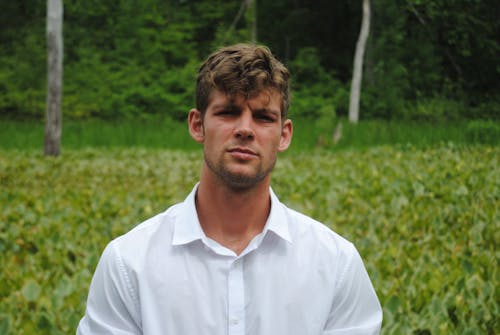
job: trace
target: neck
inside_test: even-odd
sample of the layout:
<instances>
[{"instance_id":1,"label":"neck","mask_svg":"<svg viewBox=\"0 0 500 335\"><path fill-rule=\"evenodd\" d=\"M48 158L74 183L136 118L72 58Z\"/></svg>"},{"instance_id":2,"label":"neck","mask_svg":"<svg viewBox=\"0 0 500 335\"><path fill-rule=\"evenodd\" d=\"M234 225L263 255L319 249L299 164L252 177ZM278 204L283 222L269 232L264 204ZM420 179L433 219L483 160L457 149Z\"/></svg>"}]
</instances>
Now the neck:
<instances>
[{"instance_id":1,"label":"neck","mask_svg":"<svg viewBox=\"0 0 500 335\"><path fill-rule=\"evenodd\" d=\"M219 183L211 178L205 178L202 172L202 177L198 189L196 197L196 207L201 226L207 236L224 246L232 250L237 254L241 253L255 236L262 232L270 211L270 195L269 190L270 182L270 178L265 179L254 187L246 189L232 189Z\"/></svg>"}]
</instances>

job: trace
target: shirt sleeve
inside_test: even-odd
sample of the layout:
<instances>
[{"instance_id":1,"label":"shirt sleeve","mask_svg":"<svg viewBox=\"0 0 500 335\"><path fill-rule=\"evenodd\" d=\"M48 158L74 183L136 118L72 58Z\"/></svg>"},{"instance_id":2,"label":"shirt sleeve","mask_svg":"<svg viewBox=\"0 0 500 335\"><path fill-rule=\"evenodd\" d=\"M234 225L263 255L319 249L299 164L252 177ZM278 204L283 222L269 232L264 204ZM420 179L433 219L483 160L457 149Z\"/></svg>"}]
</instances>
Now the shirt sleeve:
<instances>
[{"instance_id":1,"label":"shirt sleeve","mask_svg":"<svg viewBox=\"0 0 500 335\"><path fill-rule=\"evenodd\" d=\"M344 269L337 285L333 303L329 318L324 329L323 335L374 335L379 334L382 322L382 309L361 258L355 247L351 245L353 251L348 254Z\"/></svg>"},{"instance_id":2,"label":"shirt sleeve","mask_svg":"<svg viewBox=\"0 0 500 335\"><path fill-rule=\"evenodd\" d=\"M138 312L138 300L130 281L130 278L121 258L112 241L104 251L99 262L90 286L85 315L81 320L77 329L76 335L97 335L104 334L123 335L142 334L139 323Z\"/></svg>"}]
</instances>

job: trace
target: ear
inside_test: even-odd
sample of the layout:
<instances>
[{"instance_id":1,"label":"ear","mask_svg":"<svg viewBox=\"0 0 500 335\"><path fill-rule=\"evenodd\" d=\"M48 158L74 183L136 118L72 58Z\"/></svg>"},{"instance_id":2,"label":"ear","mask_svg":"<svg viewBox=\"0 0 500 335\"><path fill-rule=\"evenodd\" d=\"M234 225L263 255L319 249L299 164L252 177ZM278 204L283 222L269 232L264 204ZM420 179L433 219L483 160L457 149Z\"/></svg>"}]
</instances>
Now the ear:
<instances>
[{"instance_id":1,"label":"ear","mask_svg":"<svg viewBox=\"0 0 500 335\"><path fill-rule=\"evenodd\" d=\"M278 149L278 152L282 152L288 149L289 145L291 144L293 132L293 125L291 120L290 119L286 119L283 124L281 131L281 135L280 142Z\"/></svg>"},{"instance_id":2,"label":"ear","mask_svg":"<svg viewBox=\"0 0 500 335\"><path fill-rule=\"evenodd\" d=\"M191 136L195 141L199 143L203 143L204 141L204 130L202 116L200 111L196 109L191 109L188 116L188 122L189 132Z\"/></svg>"}]
</instances>

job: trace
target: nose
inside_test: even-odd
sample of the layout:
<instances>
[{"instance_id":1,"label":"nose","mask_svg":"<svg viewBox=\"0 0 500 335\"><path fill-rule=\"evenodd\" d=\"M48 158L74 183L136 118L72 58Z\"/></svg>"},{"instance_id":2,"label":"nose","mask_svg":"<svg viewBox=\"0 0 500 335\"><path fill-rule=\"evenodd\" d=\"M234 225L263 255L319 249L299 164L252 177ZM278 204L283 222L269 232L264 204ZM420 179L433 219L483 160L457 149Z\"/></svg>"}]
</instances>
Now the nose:
<instances>
[{"instance_id":1,"label":"nose","mask_svg":"<svg viewBox=\"0 0 500 335\"><path fill-rule=\"evenodd\" d=\"M235 128L235 136L240 139L253 139L255 135L252 125L253 121L252 113L250 111L246 111L241 113L236 123Z\"/></svg>"}]
</instances>

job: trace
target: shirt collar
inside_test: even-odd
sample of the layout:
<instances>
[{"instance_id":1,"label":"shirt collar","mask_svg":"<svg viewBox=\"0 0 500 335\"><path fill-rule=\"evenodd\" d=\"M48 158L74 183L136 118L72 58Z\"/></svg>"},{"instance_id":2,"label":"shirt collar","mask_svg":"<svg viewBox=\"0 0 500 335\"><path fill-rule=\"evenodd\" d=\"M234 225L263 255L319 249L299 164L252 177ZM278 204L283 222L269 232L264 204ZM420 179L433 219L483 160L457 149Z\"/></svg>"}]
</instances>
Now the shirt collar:
<instances>
[{"instance_id":1,"label":"shirt collar","mask_svg":"<svg viewBox=\"0 0 500 335\"><path fill-rule=\"evenodd\" d=\"M196 240L204 239L206 236L201 227L196 210L195 199L198 186L198 182L191 192L186 198L183 203L180 204L180 210L175 220L172 244L177 245L187 244Z\"/></svg>"},{"instance_id":2,"label":"shirt collar","mask_svg":"<svg viewBox=\"0 0 500 335\"><path fill-rule=\"evenodd\" d=\"M272 189L270 187L271 207L270 213L263 231L264 235L269 230L275 233L276 235L292 244L292 239L289 231L289 227L285 207L279 200Z\"/></svg>"},{"instance_id":3,"label":"shirt collar","mask_svg":"<svg viewBox=\"0 0 500 335\"><path fill-rule=\"evenodd\" d=\"M174 231L172 243L174 245L180 245L187 244L196 240L205 240L206 236L201 227L196 210L195 198L199 183L197 183L191 192L180 205L180 209L174 224ZM267 231L271 231L279 237L291 243L292 243L292 239L289 230L287 218L284 205L282 204L274 193L272 189L270 189L271 209L262 235L266 235Z\"/></svg>"}]
</instances>

